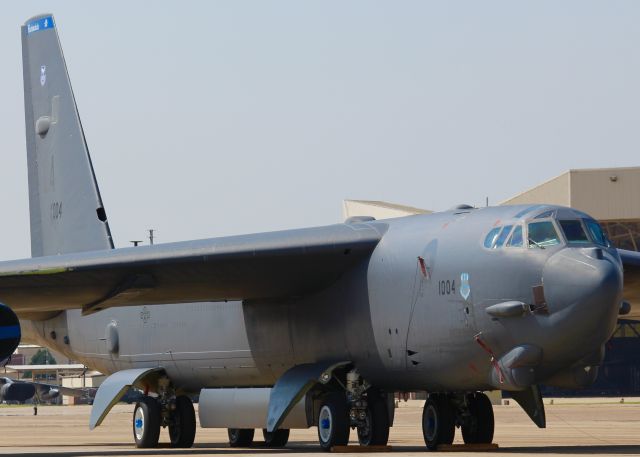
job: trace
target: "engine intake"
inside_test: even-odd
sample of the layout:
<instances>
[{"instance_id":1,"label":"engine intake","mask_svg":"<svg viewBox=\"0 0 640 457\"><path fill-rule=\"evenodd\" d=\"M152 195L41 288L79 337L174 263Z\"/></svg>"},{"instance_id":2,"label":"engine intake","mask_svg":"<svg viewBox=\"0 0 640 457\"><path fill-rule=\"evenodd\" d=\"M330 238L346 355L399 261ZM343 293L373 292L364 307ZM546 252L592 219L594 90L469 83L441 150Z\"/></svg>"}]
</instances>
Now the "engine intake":
<instances>
[{"instance_id":1,"label":"engine intake","mask_svg":"<svg viewBox=\"0 0 640 457\"><path fill-rule=\"evenodd\" d=\"M0 362L11 356L19 344L21 337L21 330L18 318L11 308L1 303L0 304Z\"/></svg>"},{"instance_id":2,"label":"engine intake","mask_svg":"<svg viewBox=\"0 0 640 457\"><path fill-rule=\"evenodd\" d=\"M35 395L35 386L32 384L17 382L7 382L0 387L0 400L7 401L16 401L23 402L28 400Z\"/></svg>"}]
</instances>

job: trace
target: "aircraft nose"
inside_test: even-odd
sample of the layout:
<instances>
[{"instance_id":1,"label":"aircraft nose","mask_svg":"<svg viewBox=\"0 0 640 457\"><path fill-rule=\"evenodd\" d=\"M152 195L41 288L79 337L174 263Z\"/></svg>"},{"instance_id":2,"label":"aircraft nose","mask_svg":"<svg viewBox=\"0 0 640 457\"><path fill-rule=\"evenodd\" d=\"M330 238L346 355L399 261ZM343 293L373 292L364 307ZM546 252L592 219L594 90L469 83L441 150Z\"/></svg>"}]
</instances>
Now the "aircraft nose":
<instances>
[{"instance_id":1,"label":"aircraft nose","mask_svg":"<svg viewBox=\"0 0 640 457\"><path fill-rule=\"evenodd\" d=\"M550 316L557 323L561 322L564 343L573 342L582 345L583 350L586 345L598 347L606 341L614 330L622 294L622 270L618 260L601 248L565 248L549 258L543 270L544 292Z\"/></svg>"}]
</instances>

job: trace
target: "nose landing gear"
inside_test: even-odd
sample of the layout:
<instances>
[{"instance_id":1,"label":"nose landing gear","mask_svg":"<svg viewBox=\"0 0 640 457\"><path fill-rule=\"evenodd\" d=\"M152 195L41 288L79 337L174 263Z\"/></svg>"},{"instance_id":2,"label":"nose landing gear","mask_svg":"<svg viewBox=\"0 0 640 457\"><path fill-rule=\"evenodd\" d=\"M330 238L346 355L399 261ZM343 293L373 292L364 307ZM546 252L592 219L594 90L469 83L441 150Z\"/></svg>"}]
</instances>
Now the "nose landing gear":
<instances>
[{"instance_id":1,"label":"nose landing gear","mask_svg":"<svg viewBox=\"0 0 640 457\"><path fill-rule=\"evenodd\" d=\"M424 440L429 450L436 450L439 445L452 444L454 439L456 427L461 427L464 444L488 444L492 442L494 431L494 419L492 406L490 400L485 394L478 392L464 394L430 394L424 407L422 421Z\"/></svg>"},{"instance_id":2,"label":"nose landing gear","mask_svg":"<svg viewBox=\"0 0 640 457\"><path fill-rule=\"evenodd\" d=\"M423 435L426 445L429 450L435 450L439 444L452 444L455 433L455 411L452 403L445 395L435 395L429 395L423 410L422 421Z\"/></svg>"},{"instance_id":3,"label":"nose landing gear","mask_svg":"<svg viewBox=\"0 0 640 457\"><path fill-rule=\"evenodd\" d=\"M466 398L469 412L469 417L462 423L461 427L463 439L466 444L491 443L493 439L494 431L494 418L492 406L488 397L482 393L468 394Z\"/></svg>"}]
</instances>

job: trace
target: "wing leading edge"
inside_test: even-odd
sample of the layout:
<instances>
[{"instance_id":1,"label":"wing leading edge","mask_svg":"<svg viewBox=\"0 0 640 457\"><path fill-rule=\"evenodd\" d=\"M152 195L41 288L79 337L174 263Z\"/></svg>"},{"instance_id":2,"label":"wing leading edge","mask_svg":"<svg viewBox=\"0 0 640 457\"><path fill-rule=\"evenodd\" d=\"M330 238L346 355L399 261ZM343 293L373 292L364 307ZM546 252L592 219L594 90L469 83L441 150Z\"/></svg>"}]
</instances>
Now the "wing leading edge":
<instances>
[{"instance_id":1,"label":"wing leading edge","mask_svg":"<svg viewBox=\"0 0 640 457\"><path fill-rule=\"evenodd\" d=\"M377 223L373 224L341 224L322 227L218 238L112 250L95 251L0 262L0 301L7 304L19 315L79 308L86 314L114 306L250 299L270 299L300 296L318 291L336 281L342 274L369 256L381 238L387 225Z\"/></svg>"}]
</instances>

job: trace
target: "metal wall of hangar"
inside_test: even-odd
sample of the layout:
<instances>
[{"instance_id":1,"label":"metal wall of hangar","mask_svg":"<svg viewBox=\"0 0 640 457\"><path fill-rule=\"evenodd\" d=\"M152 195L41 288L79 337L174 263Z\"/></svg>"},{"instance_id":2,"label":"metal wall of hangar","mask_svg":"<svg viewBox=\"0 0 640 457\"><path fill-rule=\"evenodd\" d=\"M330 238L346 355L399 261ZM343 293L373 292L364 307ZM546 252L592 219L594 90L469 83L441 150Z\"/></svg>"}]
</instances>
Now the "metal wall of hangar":
<instances>
[{"instance_id":1,"label":"metal wall of hangar","mask_svg":"<svg viewBox=\"0 0 640 457\"><path fill-rule=\"evenodd\" d=\"M640 246L640 167L612 168L570 170L552 179L500 203L504 205L514 204L545 203L567 206L586 212L601 222L610 233L610 237L620 248L637 250Z\"/></svg>"}]
</instances>

